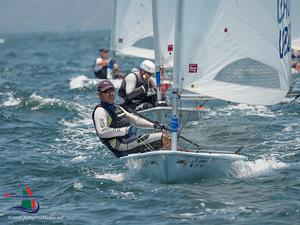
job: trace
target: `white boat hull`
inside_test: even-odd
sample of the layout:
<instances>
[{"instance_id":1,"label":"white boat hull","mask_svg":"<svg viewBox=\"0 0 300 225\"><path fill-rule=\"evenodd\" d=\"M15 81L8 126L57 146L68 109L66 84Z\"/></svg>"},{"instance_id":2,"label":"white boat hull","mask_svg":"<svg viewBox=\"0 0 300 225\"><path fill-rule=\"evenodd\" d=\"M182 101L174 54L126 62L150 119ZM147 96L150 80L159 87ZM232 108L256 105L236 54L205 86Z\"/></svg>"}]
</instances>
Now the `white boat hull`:
<instances>
[{"instance_id":1,"label":"white boat hull","mask_svg":"<svg viewBox=\"0 0 300 225\"><path fill-rule=\"evenodd\" d=\"M159 121L161 123L168 123L171 121L172 115L172 108L171 106L169 107L156 107L144 110L138 111L140 114L150 119L155 121ZM201 118L203 114L203 110L199 109L189 108L180 108L179 111L179 118L181 122L185 123L189 121L199 121Z\"/></svg>"},{"instance_id":2,"label":"white boat hull","mask_svg":"<svg viewBox=\"0 0 300 225\"><path fill-rule=\"evenodd\" d=\"M136 154L132 154L120 159L126 160L129 168L139 171L142 175L159 182L166 183L170 183L191 182L210 177L228 173L232 164L232 162L247 159L247 157L233 153L219 152L198 152L170 151L163 150L157 151Z\"/></svg>"}]
</instances>

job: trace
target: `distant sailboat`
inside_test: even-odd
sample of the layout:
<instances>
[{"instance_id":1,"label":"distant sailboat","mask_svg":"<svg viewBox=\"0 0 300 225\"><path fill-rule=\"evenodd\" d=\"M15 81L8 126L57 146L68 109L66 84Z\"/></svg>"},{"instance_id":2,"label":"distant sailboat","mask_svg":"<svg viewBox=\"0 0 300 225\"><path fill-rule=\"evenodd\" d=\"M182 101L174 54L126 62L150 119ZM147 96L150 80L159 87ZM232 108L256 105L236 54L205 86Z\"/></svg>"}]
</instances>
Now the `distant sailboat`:
<instances>
[{"instance_id":1,"label":"distant sailboat","mask_svg":"<svg viewBox=\"0 0 300 225\"><path fill-rule=\"evenodd\" d=\"M145 58L154 59L153 40L152 13L152 7L151 0L114 0L113 16L111 34L111 49L114 55L123 56L127 56L140 57ZM83 86L87 83L97 83L102 79L89 79L85 77L78 76L70 86L77 87L74 84L74 82ZM120 88L122 81L121 79L111 79L111 69L108 67L107 78L110 79L117 89Z\"/></svg>"},{"instance_id":2,"label":"distant sailboat","mask_svg":"<svg viewBox=\"0 0 300 225\"><path fill-rule=\"evenodd\" d=\"M114 0L113 19L111 33L111 48L113 55L124 56L142 57L145 58L154 59L153 40L152 13L151 0ZM92 84L97 85L101 79L90 79L83 75L73 78L70 82L70 89L76 89L81 88ZM119 89L122 83L122 79L111 79L111 69L108 67L107 78L111 80L117 90Z\"/></svg>"},{"instance_id":3,"label":"distant sailboat","mask_svg":"<svg viewBox=\"0 0 300 225\"><path fill-rule=\"evenodd\" d=\"M239 154L239 151L228 152L208 151L196 149L188 149L184 151L177 150L178 128L178 95L181 79L183 79L183 87L194 92L233 102L257 105L269 105L276 104L283 100L289 89L290 73L291 49L290 31L291 27L290 18L290 8L289 1L277 0L264 1L258 0L247 1L225 0L192 0L186 1L178 0L175 36L175 58L174 63L172 125L170 129L172 134L172 146L170 151L155 151L130 155L122 158L149 177L167 183L190 181L209 176L217 171L221 172L230 166L233 161L246 159L246 157Z\"/></svg>"},{"instance_id":4,"label":"distant sailboat","mask_svg":"<svg viewBox=\"0 0 300 225\"><path fill-rule=\"evenodd\" d=\"M151 0L114 0L113 25L111 33L111 48L115 53L117 55L122 55L154 59L153 40L152 10Z\"/></svg>"},{"instance_id":5,"label":"distant sailboat","mask_svg":"<svg viewBox=\"0 0 300 225\"><path fill-rule=\"evenodd\" d=\"M300 1L298 0L291 0L291 7L293 11L291 18L293 24L295 24L295 25L292 30L292 48L295 50L299 51L299 58L300 56Z\"/></svg>"}]
</instances>

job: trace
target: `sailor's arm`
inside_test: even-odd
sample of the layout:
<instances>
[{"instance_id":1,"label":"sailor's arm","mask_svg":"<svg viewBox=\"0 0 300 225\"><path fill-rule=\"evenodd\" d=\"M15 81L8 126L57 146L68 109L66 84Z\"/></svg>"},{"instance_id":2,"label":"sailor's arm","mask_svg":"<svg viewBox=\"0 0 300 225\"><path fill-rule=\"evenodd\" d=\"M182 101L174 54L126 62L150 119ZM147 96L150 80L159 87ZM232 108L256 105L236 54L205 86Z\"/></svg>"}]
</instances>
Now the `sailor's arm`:
<instances>
[{"instance_id":1,"label":"sailor's arm","mask_svg":"<svg viewBox=\"0 0 300 225\"><path fill-rule=\"evenodd\" d=\"M97 58L96 60L96 64L101 67L107 66L109 62L108 60L105 60L101 58Z\"/></svg>"},{"instance_id":2,"label":"sailor's arm","mask_svg":"<svg viewBox=\"0 0 300 225\"><path fill-rule=\"evenodd\" d=\"M156 81L153 77L150 77L149 80L149 87L157 89L155 88L157 88Z\"/></svg>"},{"instance_id":3,"label":"sailor's arm","mask_svg":"<svg viewBox=\"0 0 300 225\"><path fill-rule=\"evenodd\" d=\"M124 112L128 118L130 123L130 124L134 124L135 126L147 128L154 128L154 124L134 114L127 111L121 107L121 108Z\"/></svg>"},{"instance_id":4,"label":"sailor's arm","mask_svg":"<svg viewBox=\"0 0 300 225\"><path fill-rule=\"evenodd\" d=\"M108 126L108 122L107 119L109 116L109 115L106 111L106 110L101 107L100 107L98 108L97 108L94 114L94 119L96 131L99 138L111 138L115 137L122 136L126 135L128 133L128 129L129 127L116 128L112 128Z\"/></svg>"},{"instance_id":5,"label":"sailor's arm","mask_svg":"<svg viewBox=\"0 0 300 225\"><path fill-rule=\"evenodd\" d=\"M137 88L135 88L137 82L135 74L132 73L125 77L126 81L126 93L127 99L131 100L136 98L141 95L145 95L143 94L147 93L147 83L144 84L146 85L143 85Z\"/></svg>"}]
</instances>

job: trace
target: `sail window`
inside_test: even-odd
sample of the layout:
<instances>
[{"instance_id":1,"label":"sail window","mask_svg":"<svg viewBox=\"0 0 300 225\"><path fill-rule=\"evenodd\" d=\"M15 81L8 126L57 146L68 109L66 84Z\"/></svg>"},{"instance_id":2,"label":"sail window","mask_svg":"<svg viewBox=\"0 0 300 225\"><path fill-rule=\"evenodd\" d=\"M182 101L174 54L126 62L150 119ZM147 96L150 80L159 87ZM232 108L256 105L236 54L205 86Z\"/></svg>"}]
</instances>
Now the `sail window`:
<instances>
[{"instance_id":1,"label":"sail window","mask_svg":"<svg viewBox=\"0 0 300 225\"><path fill-rule=\"evenodd\" d=\"M214 80L230 83L239 84L245 86L254 86L258 87L271 88L280 89L280 81L278 71L264 63L258 61L251 58L245 58L236 61L230 64L225 67L215 76Z\"/></svg>"},{"instance_id":2,"label":"sail window","mask_svg":"<svg viewBox=\"0 0 300 225\"><path fill-rule=\"evenodd\" d=\"M153 36L149 36L151 37L146 37L142 39L139 40L132 45L132 46L146 49L150 49L150 50L154 49L154 41Z\"/></svg>"}]
</instances>

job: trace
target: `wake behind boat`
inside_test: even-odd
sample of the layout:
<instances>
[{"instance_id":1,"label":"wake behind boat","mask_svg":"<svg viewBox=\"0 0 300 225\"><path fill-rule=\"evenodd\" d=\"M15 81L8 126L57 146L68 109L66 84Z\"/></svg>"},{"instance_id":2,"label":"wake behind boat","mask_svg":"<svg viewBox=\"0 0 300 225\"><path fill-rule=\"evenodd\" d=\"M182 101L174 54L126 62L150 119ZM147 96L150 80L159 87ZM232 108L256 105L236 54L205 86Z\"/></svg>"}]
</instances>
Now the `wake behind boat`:
<instances>
[{"instance_id":1,"label":"wake behind boat","mask_svg":"<svg viewBox=\"0 0 300 225\"><path fill-rule=\"evenodd\" d=\"M69 83L69 86L71 90L88 88L90 87L94 87L98 85L100 81L104 80L102 79L88 78L88 77L84 75L80 75L71 79ZM120 88L122 81L122 79L110 79L111 83L112 82L116 89Z\"/></svg>"}]
</instances>

